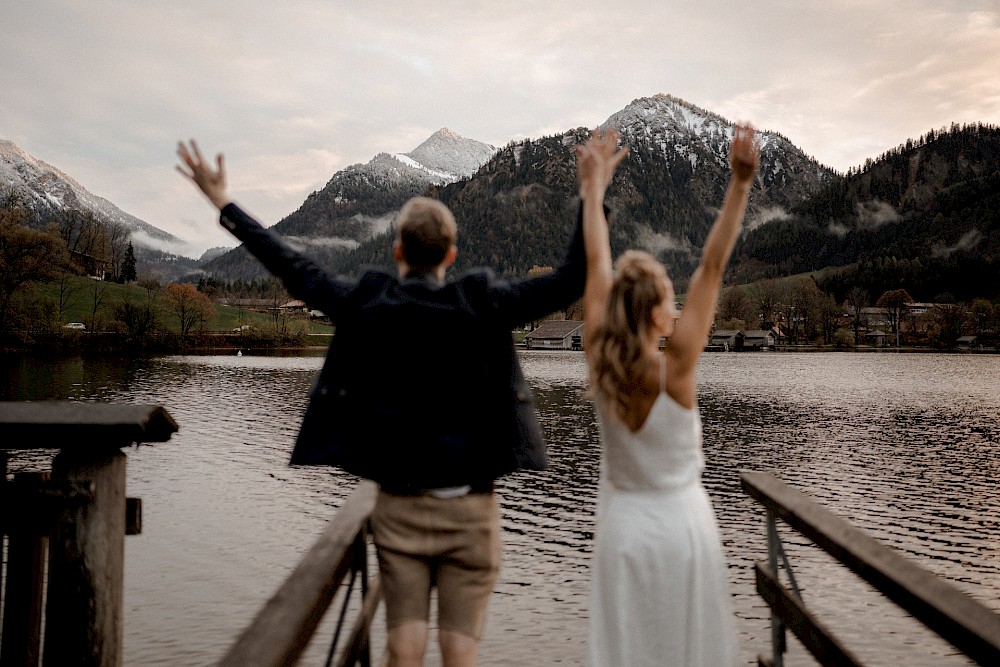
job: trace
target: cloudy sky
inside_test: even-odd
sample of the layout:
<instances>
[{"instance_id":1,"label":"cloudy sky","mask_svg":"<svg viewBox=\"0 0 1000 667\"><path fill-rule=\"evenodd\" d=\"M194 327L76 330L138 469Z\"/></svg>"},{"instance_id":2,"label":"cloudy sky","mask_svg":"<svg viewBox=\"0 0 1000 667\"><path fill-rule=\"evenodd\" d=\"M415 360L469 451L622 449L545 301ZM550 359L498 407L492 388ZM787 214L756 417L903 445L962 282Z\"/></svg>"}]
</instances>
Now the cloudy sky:
<instances>
[{"instance_id":1,"label":"cloudy sky","mask_svg":"<svg viewBox=\"0 0 1000 667\"><path fill-rule=\"evenodd\" d=\"M742 119L781 133L823 163L842 171L933 128L968 122L1000 123L1000 0L660 0L424 1L410 3L386 0L142 0L13 0L5 2L0 30L0 136L74 177L85 187L143 220L203 247L234 243L218 226L210 206L174 170L176 140L195 136L209 152L225 152L234 197L269 225L291 212L337 171L381 152L407 152L441 127L496 145L598 124L636 98L667 92L733 120Z\"/></svg>"}]
</instances>

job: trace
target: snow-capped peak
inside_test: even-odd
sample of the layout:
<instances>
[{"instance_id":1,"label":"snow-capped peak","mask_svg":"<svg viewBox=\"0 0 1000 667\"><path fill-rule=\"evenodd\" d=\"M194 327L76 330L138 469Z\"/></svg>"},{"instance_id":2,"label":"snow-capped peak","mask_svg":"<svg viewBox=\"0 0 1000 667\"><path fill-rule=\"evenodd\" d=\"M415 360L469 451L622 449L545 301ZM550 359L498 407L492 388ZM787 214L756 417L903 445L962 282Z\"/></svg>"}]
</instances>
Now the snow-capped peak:
<instances>
[{"instance_id":1,"label":"snow-capped peak","mask_svg":"<svg viewBox=\"0 0 1000 667\"><path fill-rule=\"evenodd\" d=\"M433 134L416 148L405 155L429 170L453 175L452 181L471 176L497 152L497 147L471 139L465 138L447 128L442 128Z\"/></svg>"}]
</instances>

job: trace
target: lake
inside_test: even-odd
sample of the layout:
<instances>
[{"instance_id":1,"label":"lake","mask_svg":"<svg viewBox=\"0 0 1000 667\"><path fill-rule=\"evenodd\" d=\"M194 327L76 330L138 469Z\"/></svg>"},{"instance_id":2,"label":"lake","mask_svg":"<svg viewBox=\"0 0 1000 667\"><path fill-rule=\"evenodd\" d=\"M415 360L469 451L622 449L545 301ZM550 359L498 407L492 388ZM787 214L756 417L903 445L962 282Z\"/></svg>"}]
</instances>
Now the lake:
<instances>
[{"instance_id":1,"label":"lake","mask_svg":"<svg viewBox=\"0 0 1000 667\"><path fill-rule=\"evenodd\" d=\"M706 459L705 481L718 515L732 583L742 657L748 665L771 649L767 609L755 593L752 562L767 559L763 510L741 492L738 476L744 470L769 471L1000 613L1000 356L945 354L843 353L720 353L703 355L699 370ZM353 488L354 479L328 467L290 468L287 462L307 395L322 361L318 353L267 356L173 356L148 359L73 358L54 360L8 357L0 360L0 397L4 400L68 400L163 404L181 426L171 442L128 448L127 494L143 499L143 533L126 538L125 658L128 665L206 665L214 663L291 570ZM503 509L504 567L490 607L480 665L582 665L586 641L587 593L599 451L594 413L585 396L585 368L581 352L521 352L525 370L535 390L552 460L550 471L510 475L497 485ZM805 599L862 659L873 665L971 665L795 533L780 530ZM39 450L12 453L8 471L47 469L50 455ZM815 664L793 640L786 665ZM316 646L304 664L323 664L325 646Z\"/></svg>"}]
</instances>

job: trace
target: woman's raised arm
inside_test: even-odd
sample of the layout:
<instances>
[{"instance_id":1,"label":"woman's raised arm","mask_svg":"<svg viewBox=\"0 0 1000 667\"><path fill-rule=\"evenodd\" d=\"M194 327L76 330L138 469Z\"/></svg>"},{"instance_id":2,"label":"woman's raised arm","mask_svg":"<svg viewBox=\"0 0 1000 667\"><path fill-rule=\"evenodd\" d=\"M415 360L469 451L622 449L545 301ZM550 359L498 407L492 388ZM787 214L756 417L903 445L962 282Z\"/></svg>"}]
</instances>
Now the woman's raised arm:
<instances>
[{"instance_id":1,"label":"woman's raised arm","mask_svg":"<svg viewBox=\"0 0 1000 667\"><path fill-rule=\"evenodd\" d=\"M666 349L675 364L675 373L693 372L700 354L703 350L713 321L724 272L740 232L746 208L749 192L759 164L759 144L752 125L737 125L730 146L729 160L732 174L721 209L706 239L701 260L690 281L685 304Z\"/></svg>"},{"instance_id":2,"label":"woman's raised arm","mask_svg":"<svg viewBox=\"0 0 1000 667\"><path fill-rule=\"evenodd\" d=\"M596 128L591 137L577 148L580 195L583 202L583 232L587 266L587 274L583 300L584 314L584 334L585 340L602 321L604 309L612 278L612 262L607 221L604 208L604 196L617 167L628 153L628 147L617 148L619 133L613 128L603 132Z\"/></svg>"}]
</instances>

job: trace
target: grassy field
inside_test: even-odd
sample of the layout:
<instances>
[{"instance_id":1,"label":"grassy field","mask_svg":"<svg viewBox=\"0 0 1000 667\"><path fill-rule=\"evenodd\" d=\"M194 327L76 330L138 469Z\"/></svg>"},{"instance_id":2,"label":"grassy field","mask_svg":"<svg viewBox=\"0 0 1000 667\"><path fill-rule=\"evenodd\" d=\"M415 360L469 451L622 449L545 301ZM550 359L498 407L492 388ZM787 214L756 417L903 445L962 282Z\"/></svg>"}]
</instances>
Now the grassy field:
<instances>
[{"instance_id":1,"label":"grassy field","mask_svg":"<svg viewBox=\"0 0 1000 667\"><path fill-rule=\"evenodd\" d=\"M144 288L133 285L121 285L106 281L98 281L85 277L73 277L63 286L56 282L33 285L23 296L22 303L29 306L27 310L33 318L46 320L55 328L73 322L84 323L88 329L113 329L116 309L125 302L142 307L152 299L158 329L170 333L179 333L178 318L163 301L163 291L151 294ZM270 314L214 303L214 315L206 320L203 326L195 328L200 332L231 332L239 326L249 325L252 332L267 335L275 332L275 318ZM331 325L308 319L303 312L288 316L287 329L290 333L327 334L334 332ZM61 316L59 312L60 290L64 305Z\"/></svg>"}]
</instances>

